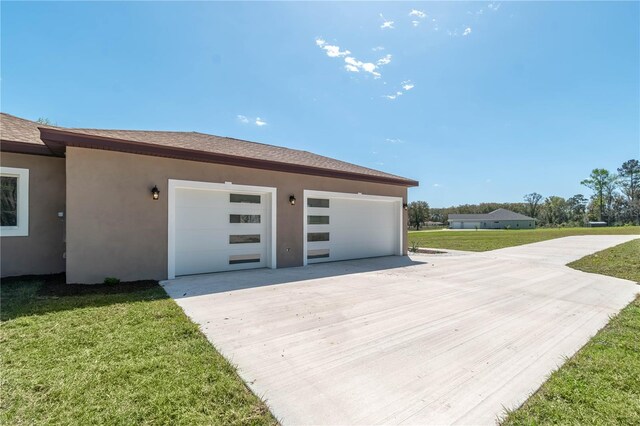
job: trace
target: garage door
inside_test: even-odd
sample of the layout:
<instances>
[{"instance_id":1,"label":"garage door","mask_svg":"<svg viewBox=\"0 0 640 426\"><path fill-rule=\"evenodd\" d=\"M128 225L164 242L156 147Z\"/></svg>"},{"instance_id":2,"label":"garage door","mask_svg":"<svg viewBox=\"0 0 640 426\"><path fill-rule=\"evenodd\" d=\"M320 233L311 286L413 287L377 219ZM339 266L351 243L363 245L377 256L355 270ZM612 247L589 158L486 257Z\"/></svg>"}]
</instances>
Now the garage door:
<instances>
[{"instance_id":1,"label":"garage door","mask_svg":"<svg viewBox=\"0 0 640 426\"><path fill-rule=\"evenodd\" d=\"M311 191L305 191L305 263L313 263L402 254L402 198L385 197Z\"/></svg>"},{"instance_id":2,"label":"garage door","mask_svg":"<svg viewBox=\"0 0 640 426\"><path fill-rule=\"evenodd\" d=\"M462 222L463 228L464 229L479 229L480 227L480 222Z\"/></svg>"},{"instance_id":3,"label":"garage door","mask_svg":"<svg viewBox=\"0 0 640 426\"><path fill-rule=\"evenodd\" d=\"M170 231L170 256L173 255L173 272L170 268L169 276L177 276L272 266L271 261L272 245L271 192L261 191L257 188L203 183L201 185L191 182L187 184L177 185L171 189L172 195L170 205L170 217L173 222L173 232Z\"/></svg>"}]
</instances>

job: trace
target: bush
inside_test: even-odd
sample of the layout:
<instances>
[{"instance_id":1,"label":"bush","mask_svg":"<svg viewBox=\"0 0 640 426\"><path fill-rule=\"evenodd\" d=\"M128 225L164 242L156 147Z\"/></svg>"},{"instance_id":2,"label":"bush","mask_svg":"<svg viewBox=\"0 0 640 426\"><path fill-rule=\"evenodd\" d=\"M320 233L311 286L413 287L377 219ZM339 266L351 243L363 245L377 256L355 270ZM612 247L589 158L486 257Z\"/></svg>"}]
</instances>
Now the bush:
<instances>
[{"instance_id":1,"label":"bush","mask_svg":"<svg viewBox=\"0 0 640 426\"><path fill-rule=\"evenodd\" d=\"M106 277L104 280L104 284L111 285L116 285L120 283L120 279L113 277Z\"/></svg>"}]
</instances>

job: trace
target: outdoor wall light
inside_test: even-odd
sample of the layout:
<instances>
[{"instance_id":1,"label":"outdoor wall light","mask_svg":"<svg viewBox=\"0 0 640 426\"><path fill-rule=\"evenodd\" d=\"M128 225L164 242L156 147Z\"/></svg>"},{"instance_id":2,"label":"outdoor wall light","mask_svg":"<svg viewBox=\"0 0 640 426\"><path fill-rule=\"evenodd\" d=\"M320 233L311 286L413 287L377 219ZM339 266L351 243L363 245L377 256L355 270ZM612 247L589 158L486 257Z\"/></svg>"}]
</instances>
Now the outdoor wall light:
<instances>
[{"instance_id":1,"label":"outdoor wall light","mask_svg":"<svg viewBox=\"0 0 640 426\"><path fill-rule=\"evenodd\" d=\"M295 205L296 201L296 199L294 195L290 195L289 197L289 201L291 205Z\"/></svg>"},{"instance_id":2,"label":"outdoor wall light","mask_svg":"<svg viewBox=\"0 0 640 426\"><path fill-rule=\"evenodd\" d=\"M408 204L406 203L403 204L403 209L406 210L408 210Z\"/></svg>"},{"instance_id":3,"label":"outdoor wall light","mask_svg":"<svg viewBox=\"0 0 640 426\"><path fill-rule=\"evenodd\" d=\"M158 200L159 198L159 194L160 192L158 188L154 184L154 186L151 190L153 200Z\"/></svg>"}]
</instances>

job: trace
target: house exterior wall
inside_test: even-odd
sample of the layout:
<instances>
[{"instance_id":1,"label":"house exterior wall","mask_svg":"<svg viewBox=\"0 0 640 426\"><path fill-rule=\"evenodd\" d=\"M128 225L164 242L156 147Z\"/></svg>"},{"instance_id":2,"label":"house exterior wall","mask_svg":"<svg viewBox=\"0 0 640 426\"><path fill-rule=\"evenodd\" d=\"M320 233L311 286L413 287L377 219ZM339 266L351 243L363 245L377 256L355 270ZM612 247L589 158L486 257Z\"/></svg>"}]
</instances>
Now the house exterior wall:
<instances>
[{"instance_id":1,"label":"house exterior wall","mask_svg":"<svg viewBox=\"0 0 640 426\"><path fill-rule=\"evenodd\" d=\"M496 221L490 221L486 220L482 221L472 220L454 220L449 223L449 229L475 229L474 225L479 224L478 229L505 229L506 227L510 227L510 229L535 229L535 221L530 220Z\"/></svg>"},{"instance_id":2,"label":"house exterior wall","mask_svg":"<svg viewBox=\"0 0 640 426\"><path fill-rule=\"evenodd\" d=\"M234 184L277 187L277 215L276 254L278 267L302 266L303 262L303 189L401 197L406 204L407 188L399 186L230 166L75 147L67 147L66 156L67 190L67 282L101 283L105 277L111 276L126 280L167 278L168 210L167 195L169 179L189 180L218 183L230 182ZM161 190L159 201L152 201L150 191L155 184ZM292 206L289 202L289 195L294 195L299 202ZM407 254L407 239L405 230L403 254ZM407 230L407 216L405 212L403 229Z\"/></svg>"},{"instance_id":3,"label":"house exterior wall","mask_svg":"<svg viewBox=\"0 0 640 426\"><path fill-rule=\"evenodd\" d=\"M0 265L2 277L30 274L47 274L63 272L65 268L64 218L58 218L58 212L65 212L65 160L60 158L25 154L9 153L3 152L0 157L0 166L29 169L29 236L4 236L0 237L1 260Z\"/></svg>"}]
</instances>

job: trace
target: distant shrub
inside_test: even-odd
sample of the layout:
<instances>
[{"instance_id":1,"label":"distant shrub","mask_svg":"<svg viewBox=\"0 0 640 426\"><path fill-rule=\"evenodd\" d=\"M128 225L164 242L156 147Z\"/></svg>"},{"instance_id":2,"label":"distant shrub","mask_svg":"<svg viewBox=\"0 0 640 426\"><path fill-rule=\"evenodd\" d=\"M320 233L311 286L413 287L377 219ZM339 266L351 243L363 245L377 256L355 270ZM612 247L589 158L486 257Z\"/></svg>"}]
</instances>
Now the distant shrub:
<instances>
[{"instance_id":1,"label":"distant shrub","mask_svg":"<svg viewBox=\"0 0 640 426\"><path fill-rule=\"evenodd\" d=\"M104 284L111 285L116 285L120 283L120 279L119 278L111 277L106 277L104 280Z\"/></svg>"},{"instance_id":2,"label":"distant shrub","mask_svg":"<svg viewBox=\"0 0 640 426\"><path fill-rule=\"evenodd\" d=\"M409 246L409 251L412 253L417 253L419 248L418 245L419 244L415 241L412 241L411 244L410 248Z\"/></svg>"}]
</instances>

